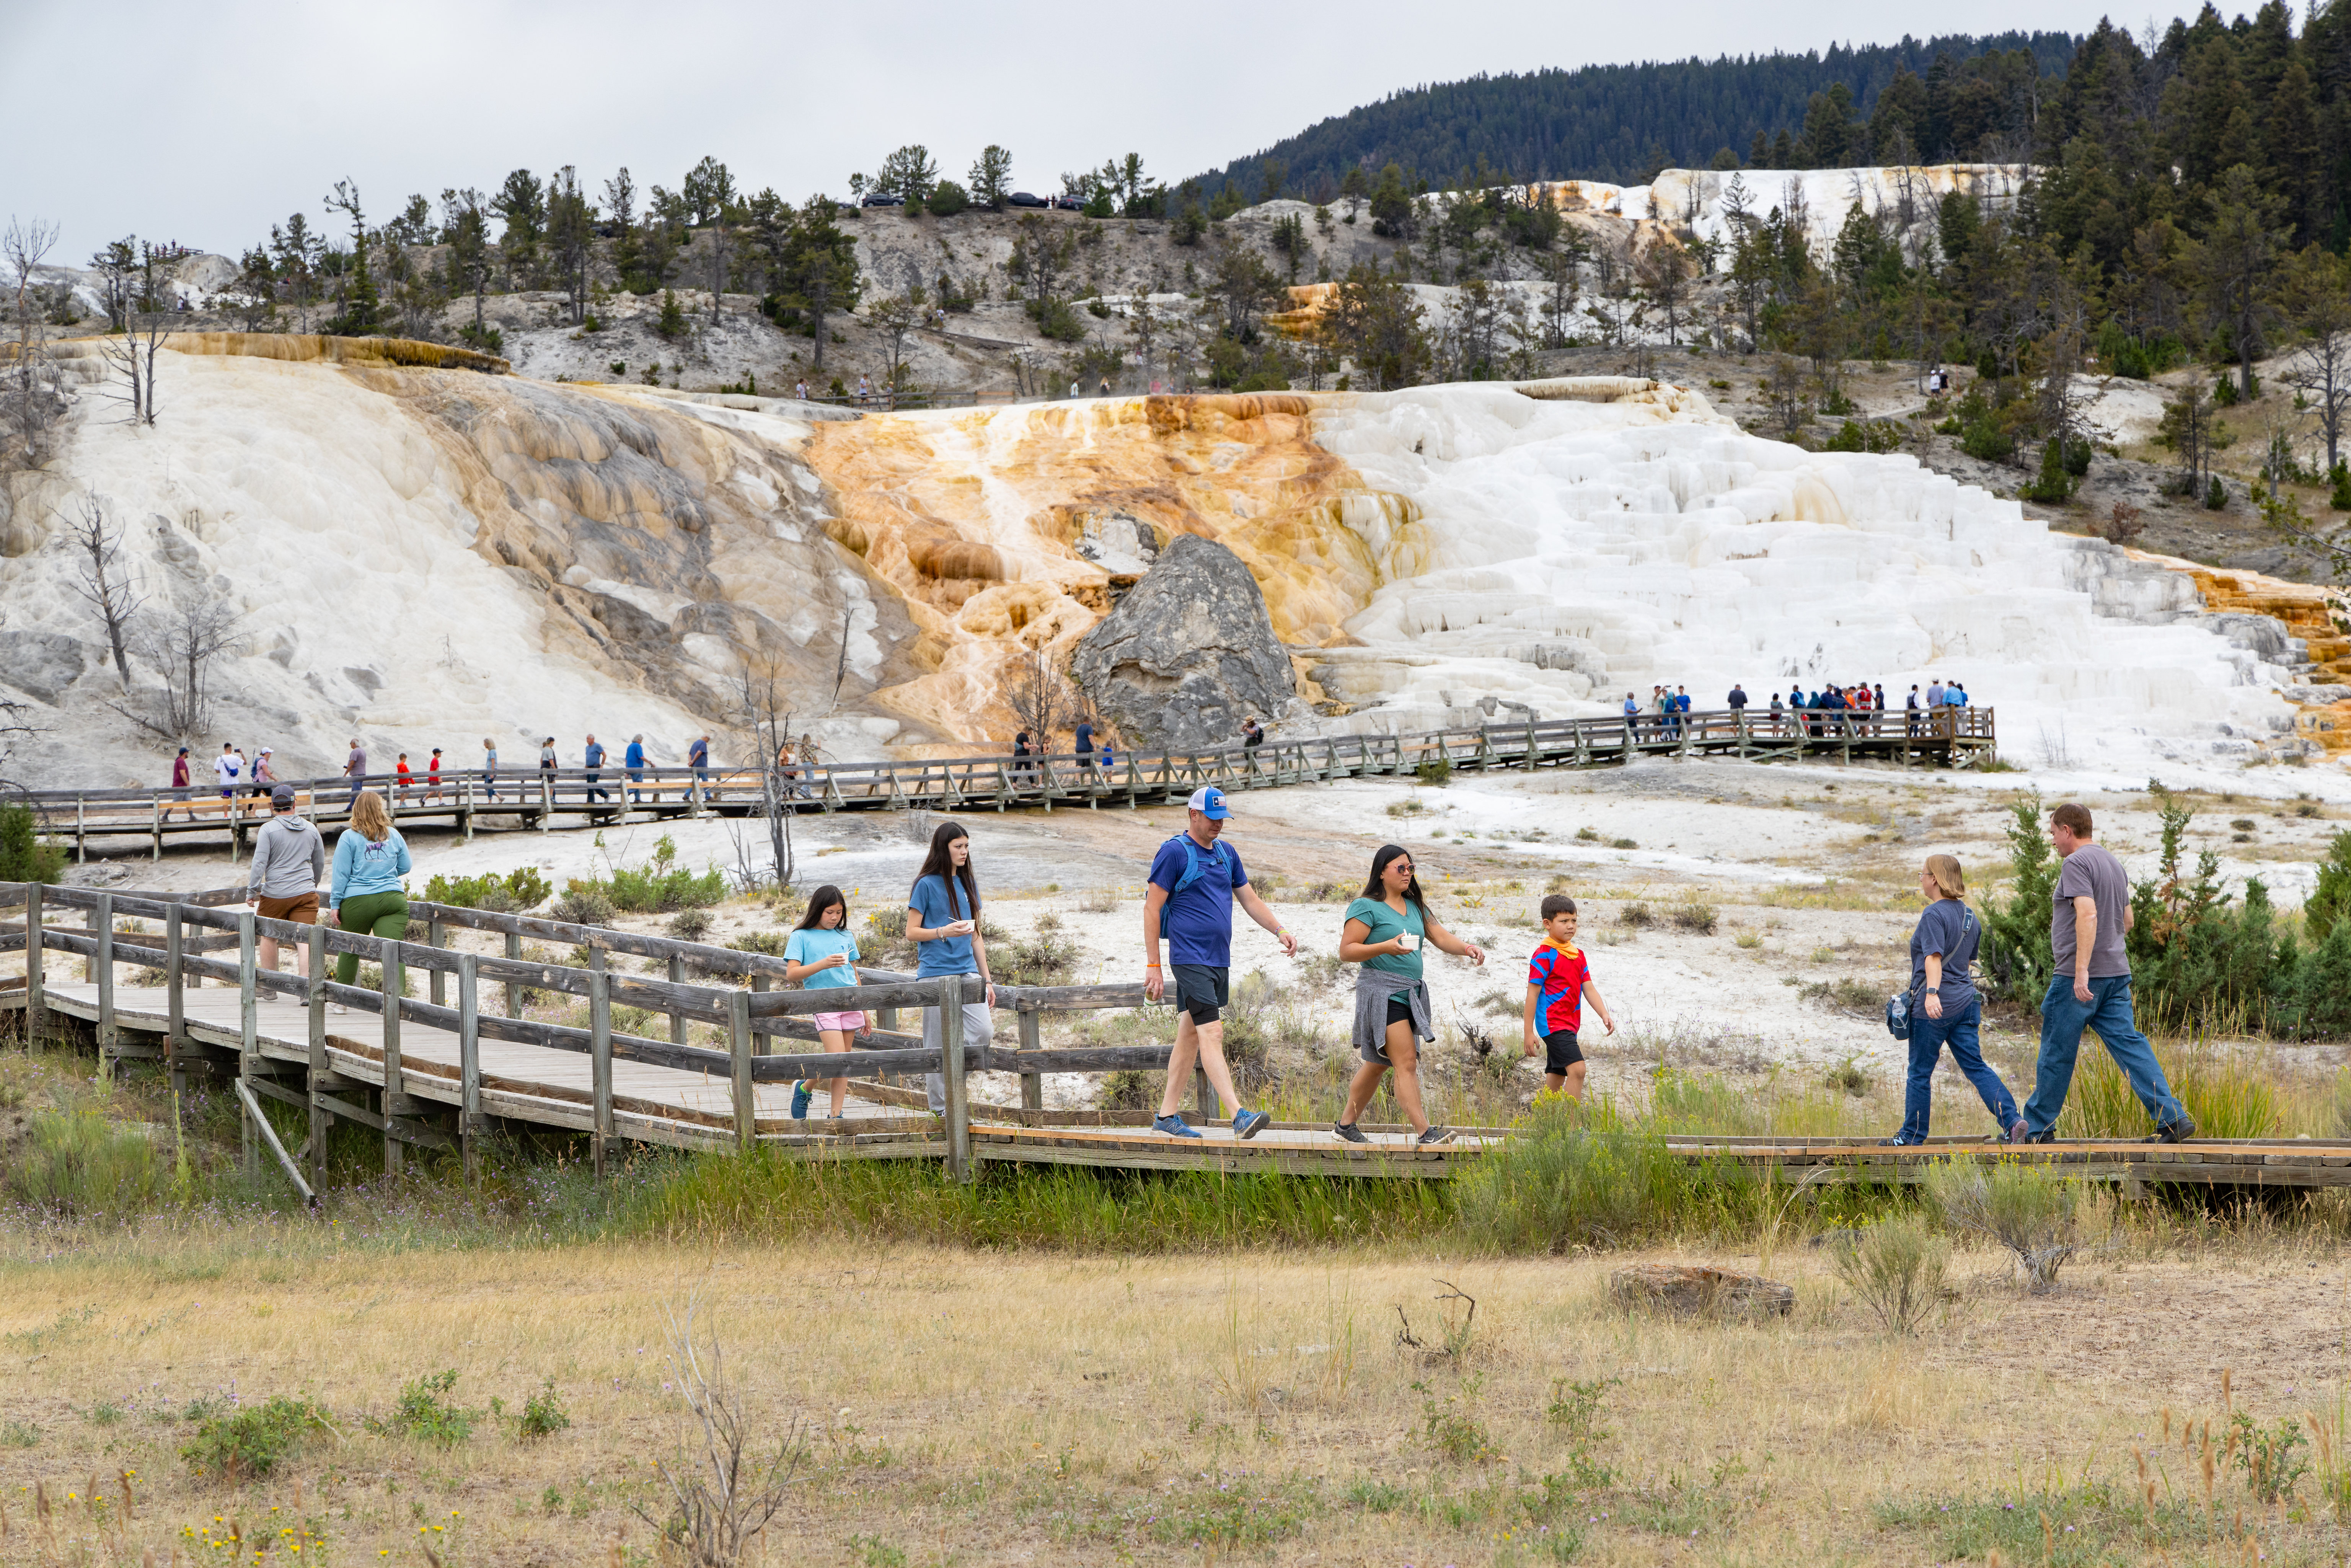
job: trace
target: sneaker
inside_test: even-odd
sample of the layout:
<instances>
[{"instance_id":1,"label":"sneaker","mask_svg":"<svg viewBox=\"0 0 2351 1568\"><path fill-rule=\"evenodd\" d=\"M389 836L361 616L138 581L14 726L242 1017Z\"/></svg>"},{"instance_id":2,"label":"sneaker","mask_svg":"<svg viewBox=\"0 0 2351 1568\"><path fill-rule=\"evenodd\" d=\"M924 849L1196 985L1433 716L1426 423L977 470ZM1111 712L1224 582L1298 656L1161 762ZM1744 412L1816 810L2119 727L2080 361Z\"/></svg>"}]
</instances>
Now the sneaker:
<instances>
[{"instance_id":1,"label":"sneaker","mask_svg":"<svg viewBox=\"0 0 2351 1568\"><path fill-rule=\"evenodd\" d=\"M2148 1143L2177 1144L2194 1137L2198 1127L2192 1117L2184 1113L2179 1119L2158 1127L2156 1134L2141 1141Z\"/></svg>"},{"instance_id":2,"label":"sneaker","mask_svg":"<svg viewBox=\"0 0 2351 1568\"><path fill-rule=\"evenodd\" d=\"M2054 1144L2053 1129L2036 1134L2027 1131L2020 1140L2025 1144L2042 1145Z\"/></svg>"},{"instance_id":3,"label":"sneaker","mask_svg":"<svg viewBox=\"0 0 2351 1568\"><path fill-rule=\"evenodd\" d=\"M1182 1138L1200 1138L1202 1134L1187 1124L1180 1114L1171 1113L1157 1116L1153 1123L1154 1130L1164 1134Z\"/></svg>"},{"instance_id":4,"label":"sneaker","mask_svg":"<svg viewBox=\"0 0 2351 1568\"><path fill-rule=\"evenodd\" d=\"M1452 1128L1432 1125L1421 1134L1416 1141L1416 1146L1430 1146L1450 1143L1457 1136Z\"/></svg>"},{"instance_id":5,"label":"sneaker","mask_svg":"<svg viewBox=\"0 0 2351 1568\"><path fill-rule=\"evenodd\" d=\"M1333 1123L1332 1131L1335 1135L1344 1142L1360 1145L1367 1144L1369 1140L1353 1123Z\"/></svg>"},{"instance_id":6,"label":"sneaker","mask_svg":"<svg viewBox=\"0 0 2351 1568\"><path fill-rule=\"evenodd\" d=\"M790 1116L796 1120L807 1120L812 1094L809 1082L805 1080L795 1081L790 1104Z\"/></svg>"},{"instance_id":7,"label":"sneaker","mask_svg":"<svg viewBox=\"0 0 2351 1568\"><path fill-rule=\"evenodd\" d=\"M2031 1140L2031 1134L2028 1125L2022 1118L2019 1117L2008 1129L2003 1141L2011 1145L2022 1145Z\"/></svg>"},{"instance_id":8,"label":"sneaker","mask_svg":"<svg viewBox=\"0 0 2351 1568\"><path fill-rule=\"evenodd\" d=\"M329 1013L337 1015L347 1015L351 1011L348 1005L338 1003L330 1003L328 1009Z\"/></svg>"},{"instance_id":9,"label":"sneaker","mask_svg":"<svg viewBox=\"0 0 2351 1568\"><path fill-rule=\"evenodd\" d=\"M1916 1146L1924 1140L1909 1140L1898 1135L1878 1140L1878 1146Z\"/></svg>"},{"instance_id":10,"label":"sneaker","mask_svg":"<svg viewBox=\"0 0 2351 1568\"><path fill-rule=\"evenodd\" d=\"M1252 1139L1270 1124L1270 1114L1260 1112L1251 1112L1243 1107L1233 1119L1233 1126L1236 1138L1239 1140Z\"/></svg>"}]
</instances>

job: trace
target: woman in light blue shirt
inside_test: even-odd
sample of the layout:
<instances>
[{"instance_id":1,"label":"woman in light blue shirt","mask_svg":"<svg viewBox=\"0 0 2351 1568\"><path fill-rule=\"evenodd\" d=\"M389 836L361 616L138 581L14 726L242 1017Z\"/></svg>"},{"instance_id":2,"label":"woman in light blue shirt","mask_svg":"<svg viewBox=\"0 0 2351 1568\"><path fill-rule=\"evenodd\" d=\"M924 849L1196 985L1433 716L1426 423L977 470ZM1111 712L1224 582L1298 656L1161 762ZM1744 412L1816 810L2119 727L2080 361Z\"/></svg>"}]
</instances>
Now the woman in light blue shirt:
<instances>
[{"instance_id":1,"label":"woman in light blue shirt","mask_svg":"<svg viewBox=\"0 0 2351 1568\"><path fill-rule=\"evenodd\" d=\"M331 867L328 917L348 931L395 939L404 938L410 915L402 880L413 864L402 837L393 826L381 793L362 789L353 801L350 827L340 835ZM337 957L335 979L347 987L355 981L360 956L347 951Z\"/></svg>"},{"instance_id":2,"label":"woman in light blue shirt","mask_svg":"<svg viewBox=\"0 0 2351 1568\"><path fill-rule=\"evenodd\" d=\"M860 984L856 966L861 955L854 935L850 931L845 899L836 885L825 884L814 890L802 919L786 944L787 979L810 990L850 988ZM849 1052L852 1035L870 1033L874 1024L871 1014L854 1010L827 1010L813 1015L824 1049L831 1052ZM812 1092L808 1079L796 1082L790 1108L793 1119L806 1119ZM837 1121L843 1115L847 1078L837 1075L826 1081L831 1086L831 1117Z\"/></svg>"}]
</instances>

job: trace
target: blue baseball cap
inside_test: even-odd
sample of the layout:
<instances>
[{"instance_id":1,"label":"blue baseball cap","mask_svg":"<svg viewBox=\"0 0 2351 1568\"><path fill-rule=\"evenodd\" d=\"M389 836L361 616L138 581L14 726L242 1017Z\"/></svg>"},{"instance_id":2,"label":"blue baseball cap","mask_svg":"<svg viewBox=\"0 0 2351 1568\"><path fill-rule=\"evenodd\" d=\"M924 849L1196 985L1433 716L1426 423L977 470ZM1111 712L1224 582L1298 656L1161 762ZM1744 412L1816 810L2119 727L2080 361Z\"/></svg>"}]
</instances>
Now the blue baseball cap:
<instances>
[{"instance_id":1,"label":"blue baseball cap","mask_svg":"<svg viewBox=\"0 0 2351 1568\"><path fill-rule=\"evenodd\" d=\"M1188 809L1198 810L1209 820L1226 820L1231 816L1224 791L1214 787L1207 787L1194 792L1187 800Z\"/></svg>"}]
</instances>

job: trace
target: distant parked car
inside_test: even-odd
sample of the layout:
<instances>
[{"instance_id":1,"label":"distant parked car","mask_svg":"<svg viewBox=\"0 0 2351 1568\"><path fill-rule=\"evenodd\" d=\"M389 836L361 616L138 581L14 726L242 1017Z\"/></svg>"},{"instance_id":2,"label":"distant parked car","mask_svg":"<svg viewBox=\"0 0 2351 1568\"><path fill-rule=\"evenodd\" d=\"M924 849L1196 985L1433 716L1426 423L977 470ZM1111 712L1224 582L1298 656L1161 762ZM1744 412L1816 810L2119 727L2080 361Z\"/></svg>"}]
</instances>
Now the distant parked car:
<instances>
[{"instance_id":1,"label":"distant parked car","mask_svg":"<svg viewBox=\"0 0 2351 1568\"><path fill-rule=\"evenodd\" d=\"M1053 208L1071 211L1082 211L1085 204L1082 199L1071 194L1063 194L1053 197L1049 204Z\"/></svg>"},{"instance_id":2,"label":"distant parked car","mask_svg":"<svg viewBox=\"0 0 2351 1568\"><path fill-rule=\"evenodd\" d=\"M900 194L890 193L876 193L864 195L862 204L866 207L890 207L902 206L904 201Z\"/></svg>"},{"instance_id":3,"label":"distant parked car","mask_svg":"<svg viewBox=\"0 0 2351 1568\"><path fill-rule=\"evenodd\" d=\"M1025 191L1019 191L1012 193L1008 199L1008 204L1015 207L1029 208L1042 208L1050 204L1045 200Z\"/></svg>"}]
</instances>

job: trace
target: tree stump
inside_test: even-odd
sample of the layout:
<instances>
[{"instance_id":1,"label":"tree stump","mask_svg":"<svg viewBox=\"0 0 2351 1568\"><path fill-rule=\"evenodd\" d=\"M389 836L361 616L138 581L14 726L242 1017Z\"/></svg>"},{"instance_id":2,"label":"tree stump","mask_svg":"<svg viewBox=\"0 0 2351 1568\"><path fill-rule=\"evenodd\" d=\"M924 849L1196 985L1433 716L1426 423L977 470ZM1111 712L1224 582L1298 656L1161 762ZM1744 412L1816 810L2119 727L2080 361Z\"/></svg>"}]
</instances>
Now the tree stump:
<instances>
[{"instance_id":1,"label":"tree stump","mask_svg":"<svg viewBox=\"0 0 2351 1568\"><path fill-rule=\"evenodd\" d=\"M1795 1294L1792 1286L1757 1276L1705 1266L1644 1264L1623 1268L1612 1275L1610 1295L1618 1305L1689 1315L1786 1315L1792 1311Z\"/></svg>"}]
</instances>

